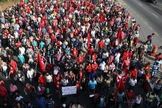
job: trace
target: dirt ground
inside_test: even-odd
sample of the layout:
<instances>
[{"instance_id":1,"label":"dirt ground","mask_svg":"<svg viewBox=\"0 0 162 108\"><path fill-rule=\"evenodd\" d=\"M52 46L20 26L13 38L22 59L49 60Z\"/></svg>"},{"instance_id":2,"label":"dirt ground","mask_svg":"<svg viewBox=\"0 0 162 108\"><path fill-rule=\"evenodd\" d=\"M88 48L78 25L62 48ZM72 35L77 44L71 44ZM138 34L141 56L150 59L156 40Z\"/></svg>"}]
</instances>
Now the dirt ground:
<instances>
[{"instance_id":1,"label":"dirt ground","mask_svg":"<svg viewBox=\"0 0 162 108\"><path fill-rule=\"evenodd\" d=\"M1 3L0 4L2 11L11 6L19 2L19 0L14 0L10 1Z\"/></svg>"}]
</instances>

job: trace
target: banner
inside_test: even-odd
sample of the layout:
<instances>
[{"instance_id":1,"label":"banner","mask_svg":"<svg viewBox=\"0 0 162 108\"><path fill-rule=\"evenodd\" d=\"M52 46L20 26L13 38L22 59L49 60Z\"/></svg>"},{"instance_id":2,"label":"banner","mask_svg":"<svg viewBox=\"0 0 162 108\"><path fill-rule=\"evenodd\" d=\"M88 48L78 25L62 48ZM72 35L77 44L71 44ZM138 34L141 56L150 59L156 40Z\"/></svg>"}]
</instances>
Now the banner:
<instances>
[{"instance_id":1,"label":"banner","mask_svg":"<svg viewBox=\"0 0 162 108\"><path fill-rule=\"evenodd\" d=\"M67 87L62 87L62 95L70 95L78 93L77 92L77 87L75 86L65 86Z\"/></svg>"}]
</instances>

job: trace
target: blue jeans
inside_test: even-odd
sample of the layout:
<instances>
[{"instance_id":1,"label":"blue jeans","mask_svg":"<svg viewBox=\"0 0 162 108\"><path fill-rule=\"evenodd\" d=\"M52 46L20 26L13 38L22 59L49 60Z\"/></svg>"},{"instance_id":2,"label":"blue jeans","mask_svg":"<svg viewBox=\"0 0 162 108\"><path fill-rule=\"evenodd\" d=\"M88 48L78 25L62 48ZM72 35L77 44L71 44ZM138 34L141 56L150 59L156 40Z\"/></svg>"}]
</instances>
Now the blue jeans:
<instances>
[{"instance_id":1,"label":"blue jeans","mask_svg":"<svg viewBox=\"0 0 162 108\"><path fill-rule=\"evenodd\" d=\"M151 108L153 103L154 102L150 102L146 100L145 108Z\"/></svg>"},{"instance_id":2,"label":"blue jeans","mask_svg":"<svg viewBox=\"0 0 162 108\"><path fill-rule=\"evenodd\" d=\"M159 70L152 70L152 76L154 76L158 71Z\"/></svg>"},{"instance_id":3,"label":"blue jeans","mask_svg":"<svg viewBox=\"0 0 162 108\"><path fill-rule=\"evenodd\" d=\"M4 73L5 77L8 77L8 73L7 70L3 70L3 75Z\"/></svg>"},{"instance_id":4,"label":"blue jeans","mask_svg":"<svg viewBox=\"0 0 162 108\"><path fill-rule=\"evenodd\" d=\"M116 68L118 68L119 64L119 63L115 61L114 63L115 63Z\"/></svg>"}]
</instances>

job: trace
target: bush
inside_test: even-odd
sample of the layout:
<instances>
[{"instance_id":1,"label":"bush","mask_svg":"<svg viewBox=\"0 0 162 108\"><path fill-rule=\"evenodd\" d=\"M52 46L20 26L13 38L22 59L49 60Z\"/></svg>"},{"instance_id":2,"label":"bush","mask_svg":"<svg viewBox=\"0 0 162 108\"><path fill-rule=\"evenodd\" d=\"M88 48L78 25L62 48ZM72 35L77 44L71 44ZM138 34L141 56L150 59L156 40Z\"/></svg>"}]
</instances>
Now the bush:
<instances>
[{"instance_id":1,"label":"bush","mask_svg":"<svg viewBox=\"0 0 162 108\"><path fill-rule=\"evenodd\" d=\"M0 0L0 2L5 2L9 0L7 0Z\"/></svg>"}]
</instances>

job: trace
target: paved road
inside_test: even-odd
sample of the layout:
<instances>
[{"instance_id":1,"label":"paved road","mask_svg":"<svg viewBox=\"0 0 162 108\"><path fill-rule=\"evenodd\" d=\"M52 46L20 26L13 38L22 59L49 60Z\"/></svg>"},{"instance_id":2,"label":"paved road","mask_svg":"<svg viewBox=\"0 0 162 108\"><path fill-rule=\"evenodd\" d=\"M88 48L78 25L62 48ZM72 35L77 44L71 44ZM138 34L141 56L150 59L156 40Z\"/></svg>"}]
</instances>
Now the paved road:
<instances>
[{"instance_id":1,"label":"paved road","mask_svg":"<svg viewBox=\"0 0 162 108\"><path fill-rule=\"evenodd\" d=\"M162 28L161 30L162 26L162 19L161 21L162 15L162 4L159 3L155 4L147 2L145 1L147 0L122 0L124 4L123 5L127 7L132 16L136 18L138 24L139 23L141 25L142 29L141 38L143 41L146 40L147 36L153 32L156 33L156 37L154 38L153 43L155 45L160 45L158 46L162 45Z\"/></svg>"},{"instance_id":2,"label":"paved road","mask_svg":"<svg viewBox=\"0 0 162 108\"><path fill-rule=\"evenodd\" d=\"M160 2L156 4L150 3L145 0L119 0L119 2L121 2L124 8L125 6L126 8L131 15L131 16L135 18L138 24L140 24L142 29L141 28L140 37L141 41L144 42L146 41L148 35L154 32L156 35L153 40L153 45L156 45L161 46L162 44L162 19L161 21L162 15L162 1L160 0L159 0ZM151 81L152 85L157 79L158 78L162 78L162 74L161 76L162 71L160 71ZM154 60L154 58L150 56L148 57L146 57L146 61L152 62L150 63L153 64ZM139 88L137 86L135 90L137 93L139 90ZM156 106L157 102L157 100L154 101L154 106ZM159 48L158 52L162 52L161 48L160 50ZM145 93L142 91L143 97Z\"/></svg>"}]
</instances>

